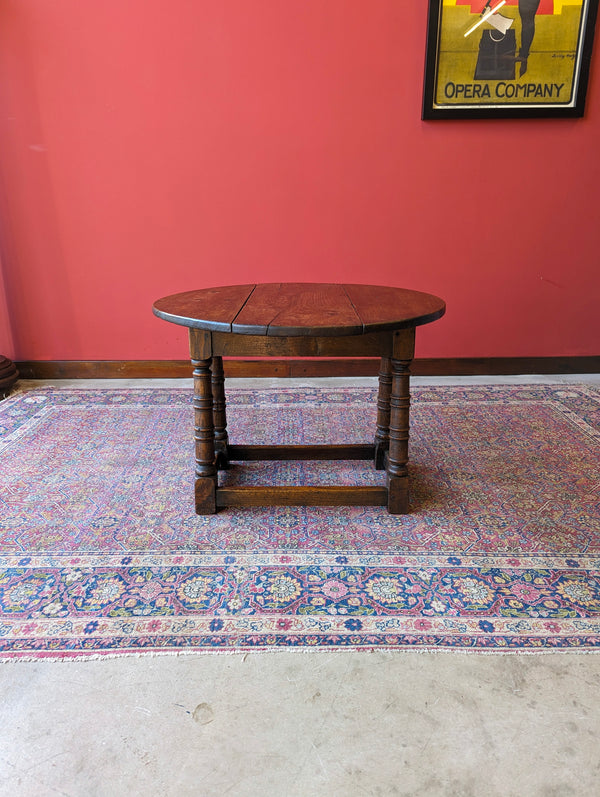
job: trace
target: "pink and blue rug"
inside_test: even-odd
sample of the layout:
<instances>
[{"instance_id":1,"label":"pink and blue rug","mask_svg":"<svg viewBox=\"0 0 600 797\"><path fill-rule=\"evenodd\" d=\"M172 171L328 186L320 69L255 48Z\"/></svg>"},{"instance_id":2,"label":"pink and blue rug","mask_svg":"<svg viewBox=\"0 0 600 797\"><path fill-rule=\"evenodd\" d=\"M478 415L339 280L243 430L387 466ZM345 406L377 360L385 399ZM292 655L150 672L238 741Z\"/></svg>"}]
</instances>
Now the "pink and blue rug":
<instances>
[{"instance_id":1,"label":"pink and blue rug","mask_svg":"<svg viewBox=\"0 0 600 797\"><path fill-rule=\"evenodd\" d=\"M195 516L192 497L193 463L191 393L184 389L42 389L16 394L0 404L0 658L81 658L106 654L243 651L261 649L452 649L482 651L600 650L600 390L587 386L413 387L411 442L412 513L393 517L381 508L286 507L226 509L211 517ZM375 391L370 388L229 390L229 429L232 442L370 442L375 420ZM281 463L235 465L225 478L242 482L379 483L383 476L366 463Z\"/></svg>"}]
</instances>

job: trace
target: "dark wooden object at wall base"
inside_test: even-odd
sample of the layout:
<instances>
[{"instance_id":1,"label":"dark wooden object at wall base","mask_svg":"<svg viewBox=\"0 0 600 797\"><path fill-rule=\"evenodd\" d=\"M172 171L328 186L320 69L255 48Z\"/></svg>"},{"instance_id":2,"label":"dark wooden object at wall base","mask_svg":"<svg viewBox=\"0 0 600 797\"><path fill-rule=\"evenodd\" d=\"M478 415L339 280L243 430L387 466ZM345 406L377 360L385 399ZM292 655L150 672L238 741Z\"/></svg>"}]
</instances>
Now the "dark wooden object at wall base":
<instances>
[{"instance_id":1,"label":"dark wooden object at wall base","mask_svg":"<svg viewBox=\"0 0 600 797\"><path fill-rule=\"evenodd\" d=\"M13 386L17 381L19 377L19 373L14 363L4 356L0 355L0 398L5 398L9 393Z\"/></svg>"}]
</instances>

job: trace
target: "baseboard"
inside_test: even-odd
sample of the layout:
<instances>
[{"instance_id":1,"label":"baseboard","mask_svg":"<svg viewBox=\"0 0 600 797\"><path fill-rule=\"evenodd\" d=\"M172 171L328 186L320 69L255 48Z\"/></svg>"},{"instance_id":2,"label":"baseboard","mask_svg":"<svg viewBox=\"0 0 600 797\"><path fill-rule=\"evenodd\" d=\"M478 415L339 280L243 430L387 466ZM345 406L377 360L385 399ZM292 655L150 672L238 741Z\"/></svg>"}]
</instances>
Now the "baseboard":
<instances>
[{"instance_id":1,"label":"baseboard","mask_svg":"<svg viewBox=\"0 0 600 797\"><path fill-rule=\"evenodd\" d=\"M550 374L600 373L600 356L583 357L458 358L423 358L415 360L411 369L412 375L429 376ZM190 378L191 366L188 360L163 361L149 360L123 361L78 361L24 361L15 363L22 379L87 379ZM225 374L229 377L329 377L376 376L379 369L379 361L371 358L287 359L224 359Z\"/></svg>"}]
</instances>

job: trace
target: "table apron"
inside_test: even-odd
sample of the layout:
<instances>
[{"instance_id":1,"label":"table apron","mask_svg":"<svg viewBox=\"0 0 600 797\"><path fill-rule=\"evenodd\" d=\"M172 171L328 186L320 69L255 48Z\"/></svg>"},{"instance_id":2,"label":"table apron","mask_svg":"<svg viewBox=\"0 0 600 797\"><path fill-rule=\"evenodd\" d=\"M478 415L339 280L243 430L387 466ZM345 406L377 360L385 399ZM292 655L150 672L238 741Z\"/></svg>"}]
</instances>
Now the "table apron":
<instances>
[{"instance_id":1,"label":"table apron","mask_svg":"<svg viewBox=\"0 0 600 797\"><path fill-rule=\"evenodd\" d=\"M406 360L413 359L414 352L415 329L413 327L400 330L332 337L306 336L268 336L199 330L194 328L189 328L190 352L192 360L203 360L215 356L287 357L291 356L308 357L385 357Z\"/></svg>"}]
</instances>

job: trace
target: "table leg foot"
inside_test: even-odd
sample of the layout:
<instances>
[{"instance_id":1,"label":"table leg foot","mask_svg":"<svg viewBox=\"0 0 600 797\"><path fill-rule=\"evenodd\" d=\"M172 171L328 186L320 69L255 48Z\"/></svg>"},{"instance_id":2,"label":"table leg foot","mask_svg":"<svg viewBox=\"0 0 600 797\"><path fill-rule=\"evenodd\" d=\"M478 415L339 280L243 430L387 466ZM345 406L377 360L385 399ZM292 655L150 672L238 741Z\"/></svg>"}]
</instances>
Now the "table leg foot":
<instances>
[{"instance_id":1,"label":"table leg foot","mask_svg":"<svg viewBox=\"0 0 600 797\"><path fill-rule=\"evenodd\" d=\"M388 443L383 443L376 440L374 447L374 466L376 470L385 470L385 461L386 455L388 451Z\"/></svg>"},{"instance_id":2,"label":"table leg foot","mask_svg":"<svg viewBox=\"0 0 600 797\"><path fill-rule=\"evenodd\" d=\"M228 470L230 467L230 463L228 447L226 443L224 444L220 442L215 442L215 454L216 464L217 470Z\"/></svg>"},{"instance_id":3,"label":"table leg foot","mask_svg":"<svg viewBox=\"0 0 600 797\"><path fill-rule=\"evenodd\" d=\"M216 485L214 479L203 477L205 478L197 478L195 482L195 510L197 515L215 514L217 510L216 503Z\"/></svg>"},{"instance_id":4,"label":"table leg foot","mask_svg":"<svg viewBox=\"0 0 600 797\"><path fill-rule=\"evenodd\" d=\"M397 477L389 478L387 486L388 490L388 512L391 514L409 514L409 491L408 476L403 477Z\"/></svg>"}]
</instances>

